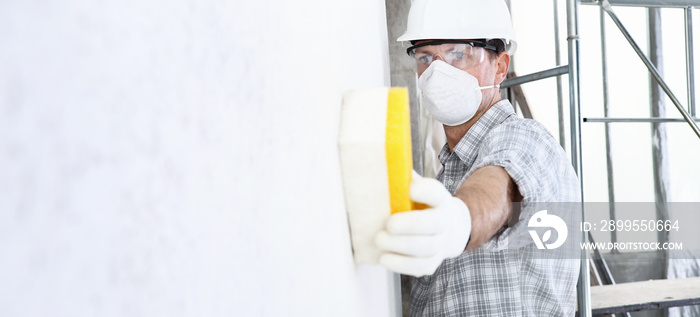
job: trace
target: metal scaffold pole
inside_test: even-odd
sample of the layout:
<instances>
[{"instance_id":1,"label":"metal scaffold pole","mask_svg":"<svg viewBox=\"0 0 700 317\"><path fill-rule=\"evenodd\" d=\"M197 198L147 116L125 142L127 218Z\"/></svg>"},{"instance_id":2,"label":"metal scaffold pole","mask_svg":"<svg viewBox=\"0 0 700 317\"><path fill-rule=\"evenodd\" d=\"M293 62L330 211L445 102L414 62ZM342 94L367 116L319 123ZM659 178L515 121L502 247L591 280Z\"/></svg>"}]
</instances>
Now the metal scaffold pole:
<instances>
[{"instance_id":1,"label":"metal scaffold pole","mask_svg":"<svg viewBox=\"0 0 700 317\"><path fill-rule=\"evenodd\" d=\"M692 14L692 7L684 7L685 19L685 32L686 54L686 64L688 104L688 111L691 117L696 117L696 112L695 105L696 101L695 90L695 82L694 71L695 71L694 60L693 27Z\"/></svg>"},{"instance_id":2,"label":"metal scaffold pole","mask_svg":"<svg viewBox=\"0 0 700 317\"><path fill-rule=\"evenodd\" d=\"M574 169L579 177L581 188L581 201L583 202L583 181L581 155L581 127L580 104L579 65L580 64L579 53L578 16L579 0L567 0L567 16L569 81L570 110L571 152L571 159ZM590 287L590 279L588 261L588 254L583 249L581 252L580 273L577 288L578 312L581 317L591 317ZM581 202L581 219L585 221L583 204ZM586 241L586 237L583 231L581 233L581 241Z\"/></svg>"},{"instance_id":3,"label":"metal scaffold pole","mask_svg":"<svg viewBox=\"0 0 700 317\"><path fill-rule=\"evenodd\" d=\"M563 98L562 87L562 80L561 76L556 76L557 88L557 106L558 112L559 138L560 144L562 148L566 149L565 117L564 112ZM554 27L555 49L555 64L559 66L561 63L560 43L559 24L559 8L558 4L559 0L553 0ZM567 69L568 72L568 66Z\"/></svg>"},{"instance_id":4,"label":"metal scaffold pole","mask_svg":"<svg viewBox=\"0 0 700 317\"><path fill-rule=\"evenodd\" d=\"M604 114L606 118L611 116L609 93L608 72L607 49L605 14L601 7L599 11L600 26L601 58L602 69L603 101ZM607 174L608 192L609 210L610 220L614 221L617 219L615 209L614 180L612 146L611 148L612 141L610 123L605 122L605 142L606 164ZM611 231L610 233L612 242L614 243L618 241L616 231Z\"/></svg>"}]
</instances>

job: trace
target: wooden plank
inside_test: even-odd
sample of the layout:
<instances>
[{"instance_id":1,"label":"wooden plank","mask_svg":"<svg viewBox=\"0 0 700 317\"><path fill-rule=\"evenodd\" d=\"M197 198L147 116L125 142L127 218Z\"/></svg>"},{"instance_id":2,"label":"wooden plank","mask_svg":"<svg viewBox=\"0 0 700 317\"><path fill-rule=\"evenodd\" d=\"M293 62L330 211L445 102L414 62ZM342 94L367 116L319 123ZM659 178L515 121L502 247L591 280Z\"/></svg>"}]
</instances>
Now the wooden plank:
<instances>
[{"instance_id":1,"label":"wooden plank","mask_svg":"<svg viewBox=\"0 0 700 317\"><path fill-rule=\"evenodd\" d=\"M652 310L670 307L700 304L700 277L688 278L668 280L653 280L641 282L634 282L611 285L595 286L591 287L591 301L592 311L594 315L603 314L612 314L644 310Z\"/></svg>"},{"instance_id":2,"label":"wooden plank","mask_svg":"<svg viewBox=\"0 0 700 317\"><path fill-rule=\"evenodd\" d=\"M698 5L697 0L609 0L609 3L614 6L624 6L647 7L679 7L683 8L688 7L697 7ZM599 5L599 0L581 0L580 4L587 5Z\"/></svg>"},{"instance_id":3,"label":"wooden plank","mask_svg":"<svg viewBox=\"0 0 700 317\"><path fill-rule=\"evenodd\" d=\"M521 86L518 85L508 87L512 92L516 102L514 103L520 108L524 118L533 119L533 116L528 103ZM507 74L507 78L517 78L516 72L512 71Z\"/></svg>"}]
</instances>

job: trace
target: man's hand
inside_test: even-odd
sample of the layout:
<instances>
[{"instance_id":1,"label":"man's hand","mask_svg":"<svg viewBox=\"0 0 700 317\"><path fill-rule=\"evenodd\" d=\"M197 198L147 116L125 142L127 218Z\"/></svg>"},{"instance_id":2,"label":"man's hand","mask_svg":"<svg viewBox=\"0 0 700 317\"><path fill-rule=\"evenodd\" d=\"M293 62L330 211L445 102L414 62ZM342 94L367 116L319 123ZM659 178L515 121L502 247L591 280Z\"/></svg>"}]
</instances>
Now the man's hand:
<instances>
[{"instance_id":1,"label":"man's hand","mask_svg":"<svg viewBox=\"0 0 700 317\"><path fill-rule=\"evenodd\" d=\"M413 201L429 205L429 209L396 213L390 216L384 230L377 235L375 242L379 248L386 252L380 258L379 263L393 271L418 277L424 275L433 274L444 259L458 256L464 251L469 240L471 232L471 216L466 204L458 198L452 196L441 183L434 179L424 178L414 173L414 177L411 183L410 194Z\"/></svg>"}]
</instances>

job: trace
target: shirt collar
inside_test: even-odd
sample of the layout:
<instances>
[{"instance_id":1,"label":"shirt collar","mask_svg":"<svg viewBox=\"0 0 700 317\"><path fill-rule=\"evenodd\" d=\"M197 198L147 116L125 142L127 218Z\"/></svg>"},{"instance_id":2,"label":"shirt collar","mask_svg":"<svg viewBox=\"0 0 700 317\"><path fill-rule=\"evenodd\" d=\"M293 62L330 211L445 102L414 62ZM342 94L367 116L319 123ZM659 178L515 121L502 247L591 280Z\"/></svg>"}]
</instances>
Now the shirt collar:
<instances>
[{"instance_id":1,"label":"shirt collar","mask_svg":"<svg viewBox=\"0 0 700 317\"><path fill-rule=\"evenodd\" d=\"M510 117L516 115L512 105L506 98L495 104L485 113L477 121L467 132L454 148L454 152L464 164L469 165L473 162L477 154L476 150L479 146L484 136L497 125L500 124ZM451 155L447 142L437 157L443 166Z\"/></svg>"}]
</instances>

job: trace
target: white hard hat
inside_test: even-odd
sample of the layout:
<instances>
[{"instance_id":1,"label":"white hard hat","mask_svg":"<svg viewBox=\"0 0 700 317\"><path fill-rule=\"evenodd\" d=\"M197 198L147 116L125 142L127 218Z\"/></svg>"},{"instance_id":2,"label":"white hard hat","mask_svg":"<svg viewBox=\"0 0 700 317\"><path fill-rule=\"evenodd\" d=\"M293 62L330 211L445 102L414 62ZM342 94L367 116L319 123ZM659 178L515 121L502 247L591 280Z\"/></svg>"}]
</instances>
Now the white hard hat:
<instances>
[{"instance_id":1,"label":"white hard hat","mask_svg":"<svg viewBox=\"0 0 700 317\"><path fill-rule=\"evenodd\" d=\"M512 55L517 47L516 38L507 6L503 0L414 0L409 11L406 32L396 40L399 41L410 41L434 39L504 39L506 46L506 51Z\"/></svg>"}]
</instances>

